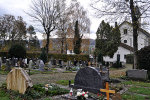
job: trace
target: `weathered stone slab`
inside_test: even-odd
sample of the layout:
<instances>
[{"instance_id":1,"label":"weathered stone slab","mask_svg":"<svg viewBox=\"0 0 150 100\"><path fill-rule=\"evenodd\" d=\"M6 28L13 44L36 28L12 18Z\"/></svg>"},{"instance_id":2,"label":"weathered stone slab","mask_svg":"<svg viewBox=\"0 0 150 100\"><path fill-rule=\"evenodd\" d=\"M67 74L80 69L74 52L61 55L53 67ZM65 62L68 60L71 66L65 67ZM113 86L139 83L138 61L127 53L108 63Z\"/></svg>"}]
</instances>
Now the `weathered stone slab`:
<instances>
[{"instance_id":1,"label":"weathered stone slab","mask_svg":"<svg viewBox=\"0 0 150 100\"><path fill-rule=\"evenodd\" d=\"M81 88L86 91L89 91L95 93L99 93L100 91L99 89L104 87L103 84L104 80L103 80L101 75L99 71L93 67L87 67L80 69L77 73L75 77L75 79L74 86L72 87L77 88L79 88L77 89Z\"/></svg>"},{"instance_id":2,"label":"weathered stone slab","mask_svg":"<svg viewBox=\"0 0 150 100\"><path fill-rule=\"evenodd\" d=\"M31 81L31 79L24 69L20 68L14 68L8 73L6 81L7 85L7 89L11 90L20 91L18 92L24 94L26 90L28 87L32 87L33 85Z\"/></svg>"},{"instance_id":3,"label":"weathered stone slab","mask_svg":"<svg viewBox=\"0 0 150 100\"><path fill-rule=\"evenodd\" d=\"M127 70L126 75L127 73L127 77L134 79L138 79L143 80L149 79L148 78L147 70L142 70L135 69L131 70Z\"/></svg>"}]
</instances>

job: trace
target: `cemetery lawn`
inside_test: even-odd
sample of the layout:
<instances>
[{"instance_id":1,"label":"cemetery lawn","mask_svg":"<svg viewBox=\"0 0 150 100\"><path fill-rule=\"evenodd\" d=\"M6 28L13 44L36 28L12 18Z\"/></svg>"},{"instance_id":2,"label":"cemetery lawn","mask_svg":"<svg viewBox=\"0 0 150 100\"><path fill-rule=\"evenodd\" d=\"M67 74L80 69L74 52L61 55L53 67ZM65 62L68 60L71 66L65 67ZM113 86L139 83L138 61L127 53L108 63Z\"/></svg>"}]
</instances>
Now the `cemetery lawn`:
<instances>
[{"instance_id":1,"label":"cemetery lawn","mask_svg":"<svg viewBox=\"0 0 150 100\"><path fill-rule=\"evenodd\" d=\"M66 86L69 85L69 80L60 80L55 83ZM75 83L74 82L74 80L71 80L71 84Z\"/></svg>"},{"instance_id":2,"label":"cemetery lawn","mask_svg":"<svg viewBox=\"0 0 150 100\"><path fill-rule=\"evenodd\" d=\"M123 94L122 95L123 100L150 100L150 82L146 82L136 81L125 81L121 83L125 85L126 88L127 86L128 90Z\"/></svg>"},{"instance_id":3,"label":"cemetery lawn","mask_svg":"<svg viewBox=\"0 0 150 100\"><path fill-rule=\"evenodd\" d=\"M117 78L124 77L126 75L126 71L130 69L132 69L132 64L127 64L126 63L125 68L119 68L121 69L114 68L110 68L110 78Z\"/></svg>"}]
</instances>

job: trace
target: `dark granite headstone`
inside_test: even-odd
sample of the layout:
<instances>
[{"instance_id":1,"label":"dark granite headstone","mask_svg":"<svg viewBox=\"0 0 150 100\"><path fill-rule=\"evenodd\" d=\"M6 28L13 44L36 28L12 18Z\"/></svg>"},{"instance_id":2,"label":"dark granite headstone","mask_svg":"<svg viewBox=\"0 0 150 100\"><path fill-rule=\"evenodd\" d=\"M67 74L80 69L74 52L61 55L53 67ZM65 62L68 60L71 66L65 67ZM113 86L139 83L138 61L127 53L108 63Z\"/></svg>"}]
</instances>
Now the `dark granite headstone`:
<instances>
[{"instance_id":1,"label":"dark granite headstone","mask_svg":"<svg viewBox=\"0 0 150 100\"><path fill-rule=\"evenodd\" d=\"M127 77L134 79L143 80L147 80L148 78L147 70L141 70L137 69L133 69L131 70L127 70L126 75L127 73Z\"/></svg>"},{"instance_id":2,"label":"dark granite headstone","mask_svg":"<svg viewBox=\"0 0 150 100\"><path fill-rule=\"evenodd\" d=\"M98 93L100 92L100 88L103 88L104 81L106 81L104 77L104 80L103 78L98 70L93 67L86 67L81 69L77 72L77 73L75 77L75 80L73 88L79 88L77 89L81 88L86 91L89 91L94 93Z\"/></svg>"}]
</instances>

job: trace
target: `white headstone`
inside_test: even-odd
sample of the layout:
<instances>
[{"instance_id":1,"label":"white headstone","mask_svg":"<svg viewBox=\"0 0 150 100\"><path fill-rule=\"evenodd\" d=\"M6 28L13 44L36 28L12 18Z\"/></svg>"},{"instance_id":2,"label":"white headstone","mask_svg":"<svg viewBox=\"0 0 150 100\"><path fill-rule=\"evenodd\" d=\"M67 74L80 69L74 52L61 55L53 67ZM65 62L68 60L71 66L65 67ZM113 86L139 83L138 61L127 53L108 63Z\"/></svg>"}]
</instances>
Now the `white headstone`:
<instances>
[{"instance_id":1,"label":"white headstone","mask_svg":"<svg viewBox=\"0 0 150 100\"><path fill-rule=\"evenodd\" d=\"M45 66L43 61L41 60L40 59L39 70L42 71L44 70L44 66Z\"/></svg>"},{"instance_id":2,"label":"white headstone","mask_svg":"<svg viewBox=\"0 0 150 100\"><path fill-rule=\"evenodd\" d=\"M29 69L30 69L34 68L32 67L33 65L33 61L31 59L29 62Z\"/></svg>"}]
</instances>

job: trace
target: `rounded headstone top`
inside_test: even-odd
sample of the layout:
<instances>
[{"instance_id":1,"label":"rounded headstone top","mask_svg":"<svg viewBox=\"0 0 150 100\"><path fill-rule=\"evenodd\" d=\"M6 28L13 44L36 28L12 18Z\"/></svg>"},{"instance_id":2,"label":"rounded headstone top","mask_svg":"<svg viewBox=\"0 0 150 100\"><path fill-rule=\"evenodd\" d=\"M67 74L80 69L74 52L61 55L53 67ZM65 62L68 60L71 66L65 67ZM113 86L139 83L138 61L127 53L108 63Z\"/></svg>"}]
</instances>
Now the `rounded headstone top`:
<instances>
[{"instance_id":1,"label":"rounded headstone top","mask_svg":"<svg viewBox=\"0 0 150 100\"><path fill-rule=\"evenodd\" d=\"M102 78L99 71L95 68L93 67L87 67L80 69L77 73L75 77L75 80L74 85L76 86L90 88L94 89L98 89L103 88L102 83Z\"/></svg>"}]
</instances>

